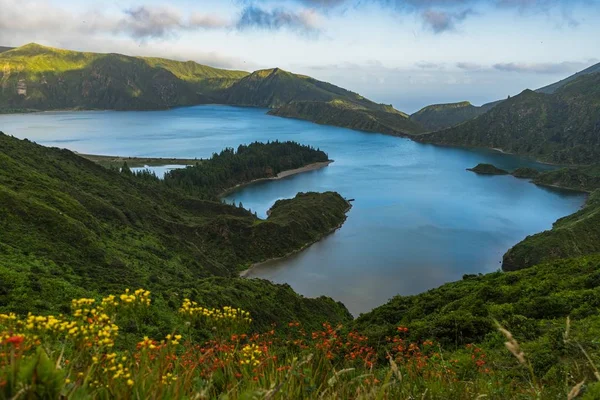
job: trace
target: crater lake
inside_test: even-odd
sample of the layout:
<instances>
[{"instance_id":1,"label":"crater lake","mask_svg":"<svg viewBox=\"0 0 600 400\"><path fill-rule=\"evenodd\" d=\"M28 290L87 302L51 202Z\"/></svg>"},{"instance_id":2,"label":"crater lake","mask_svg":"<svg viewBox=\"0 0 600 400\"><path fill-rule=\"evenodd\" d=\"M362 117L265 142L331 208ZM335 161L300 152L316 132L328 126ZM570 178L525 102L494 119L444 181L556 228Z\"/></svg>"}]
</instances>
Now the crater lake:
<instances>
[{"instance_id":1,"label":"crater lake","mask_svg":"<svg viewBox=\"0 0 600 400\"><path fill-rule=\"evenodd\" d=\"M0 131L48 146L62 147L82 153L127 156L154 157L206 158L226 147L235 147L255 141L291 140L321 148L335 161L327 167L273 181L264 181L243 187L227 196L223 201L239 203L263 217L276 200L293 197L297 192L333 190L354 201L345 224L337 231L299 253L287 258L261 264L250 271L247 277L264 278L279 283L287 283L301 294L311 297L326 295L343 302L353 314L357 315L385 302L396 294L408 295L422 292L447 282L461 279L464 274L483 273L499 270L502 256L509 248L527 236L550 228L554 220L577 211L585 203L585 194L535 186L527 181L509 176L482 176L465 170L480 163L490 163L508 171L525 165L547 170L553 167L526 159L489 150L450 148L420 144L404 138L318 125L308 122L268 116L266 110L223 106L200 106L164 111L130 112L87 111L0 115Z\"/></svg>"}]
</instances>

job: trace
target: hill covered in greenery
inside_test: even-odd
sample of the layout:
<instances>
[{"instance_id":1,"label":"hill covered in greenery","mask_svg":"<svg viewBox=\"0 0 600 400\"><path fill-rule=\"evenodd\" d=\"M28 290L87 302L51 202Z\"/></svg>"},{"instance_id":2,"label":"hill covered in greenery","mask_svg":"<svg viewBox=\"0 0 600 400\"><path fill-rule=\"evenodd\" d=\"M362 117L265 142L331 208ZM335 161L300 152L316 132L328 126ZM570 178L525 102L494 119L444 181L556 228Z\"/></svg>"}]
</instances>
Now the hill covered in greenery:
<instances>
[{"instance_id":1,"label":"hill covered in greenery","mask_svg":"<svg viewBox=\"0 0 600 400\"><path fill-rule=\"evenodd\" d=\"M533 157L539 160L562 164L593 164L600 158L600 73L595 73L582 76L566 84L550 95L527 90L518 95L504 101L477 118L452 128L421 136L416 139L431 143L449 145L498 148L511 153Z\"/></svg>"},{"instance_id":2,"label":"hill covered in greenery","mask_svg":"<svg viewBox=\"0 0 600 400\"><path fill-rule=\"evenodd\" d=\"M410 121L407 115L395 109L390 105L378 104L367 99L358 94L310 77L291 73L278 68L257 71L240 80L225 91L223 97L223 103L236 105L271 108L270 115L303 119L322 124L340 126L360 130L396 134L415 134L423 131L419 125Z\"/></svg>"},{"instance_id":3,"label":"hill covered in greenery","mask_svg":"<svg viewBox=\"0 0 600 400\"><path fill-rule=\"evenodd\" d=\"M462 102L428 105L415 113L410 115L410 119L416 122L429 131L436 131L458 125L464 122L472 119L486 112L500 102L487 103L481 106L475 106L466 100Z\"/></svg>"},{"instance_id":4,"label":"hill covered in greenery","mask_svg":"<svg viewBox=\"0 0 600 400\"><path fill-rule=\"evenodd\" d=\"M391 111L367 109L341 100L335 100L327 102L295 101L270 111L270 115L301 119L325 125L333 125L358 130L404 136L411 136L423 132L423 128L409 119L402 113L392 109Z\"/></svg>"},{"instance_id":5,"label":"hill covered in greenery","mask_svg":"<svg viewBox=\"0 0 600 400\"><path fill-rule=\"evenodd\" d=\"M568 83L582 76L586 75L600 72L600 63L597 63L579 72L559 81L549 85L543 87L536 90L536 92L542 93L551 94L555 92L560 88L564 86Z\"/></svg>"},{"instance_id":6,"label":"hill covered in greenery","mask_svg":"<svg viewBox=\"0 0 600 400\"><path fill-rule=\"evenodd\" d=\"M117 54L103 54L71 51L41 46L34 43L0 53L0 64L4 67L0 71L0 110L11 111L19 109L32 109L43 110L79 108L86 109L114 109L118 110L161 109L177 106L198 104L212 100L213 93L226 87L248 73L237 71L222 70L205 66L192 62L183 62L154 58L133 57Z\"/></svg>"},{"instance_id":7,"label":"hill covered in greenery","mask_svg":"<svg viewBox=\"0 0 600 400\"><path fill-rule=\"evenodd\" d=\"M247 210L213 201L202 200L180 188L170 188L158 180L146 179L104 168L67 150L43 147L28 141L0 135L0 282L0 309L20 313L31 311L58 312L67 307L71 298L96 295L142 286L154 291L162 308L177 303L183 296L200 297L199 287L204 287L203 300L218 303L220 297L230 290L238 294L226 301L231 305L242 304L258 316L259 325L268 326L281 316L311 318L307 323L318 324L324 320L345 320L350 316L344 307L328 299L308 300L297 295L288 287L281 287L261 280L243 281L237 277L238 272L253 263L285 255L313 242L337 227L344 221L348 203L335 192L302 194L273 209L266 221L256 218ZM214 276L228 279L214 281ZM280 307L290 301L290 308Z\"/></svg>"}]
</instances>

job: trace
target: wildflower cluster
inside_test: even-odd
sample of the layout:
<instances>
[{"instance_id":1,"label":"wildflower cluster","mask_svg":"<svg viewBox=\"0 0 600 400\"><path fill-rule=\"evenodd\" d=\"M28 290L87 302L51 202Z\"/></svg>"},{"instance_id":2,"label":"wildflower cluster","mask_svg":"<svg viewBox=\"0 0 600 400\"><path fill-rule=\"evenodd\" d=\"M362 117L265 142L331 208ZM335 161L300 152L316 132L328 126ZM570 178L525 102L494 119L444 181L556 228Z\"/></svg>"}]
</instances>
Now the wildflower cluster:
<instances>
[{"instance_id":1,"label":"wildflower cluster","mask_svg":"<svg viewBox=\"0 0 600 400\"><path fill-rule=\"evenodd\" d=\"M247 344L242 348L240 356L240 364L245 365L258 366L260 363L260 359L263 353L263 351L255 344Z\"/></svg>"},{"instance_id":2,"label":"wildflower cluster","mask_svg":"<svg viewBox=\"0 0 600 400\"><path fill-rule=\"evenodd\" d=\"M252 321L250 313L239 308L235 308L227 306L220 308L206 308L198 305L196 302L186 298L178 312L183 315L189 318L202 320L208 324L217 328L243 328L249 325Z\"/></svg>"}]
</instances>

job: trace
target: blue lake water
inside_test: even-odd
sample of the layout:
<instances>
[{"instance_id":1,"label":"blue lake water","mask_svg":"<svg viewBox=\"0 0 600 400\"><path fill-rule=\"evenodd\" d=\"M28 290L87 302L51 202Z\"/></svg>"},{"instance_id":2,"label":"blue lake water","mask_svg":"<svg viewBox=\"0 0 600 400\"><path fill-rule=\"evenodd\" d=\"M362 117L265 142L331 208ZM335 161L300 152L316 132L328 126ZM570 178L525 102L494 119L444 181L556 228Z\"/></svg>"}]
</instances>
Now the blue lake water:
<instances>
[{"instance_id":1,"label":"blue lake water","mask_svg":"<svg viewBox=\"0 0 600 400\"><path fill-rule=\"evenodd\" d=\"M66 148L84 153L130 156L204 158L222 149L256 141L292 140L322 148L335 162L328 167L276 181L260 182L230 194L226 200L240 202L263 217L277 199L293 197L299 191L337 191L346 197L355 199L347 220L341 229L293 257L264 264L254 269L250 275L289 284L297 291L307 296L327 295L345 303L354 315L367 311L398 294L415 294L461 278L463 274L495 271L499 268L503 252L528 235L550 228L554 220L580 209L586 198L581 194L538 187L528 182L508 176L479 176L464 169L486 161L506 170L528 165L544 169L552 168L525 159L492 151L437 147L415 143L407 139L318 125L307 122L267 116L265 110L222 106L201 106L154 112L64 112L18 115L0 115L0 131L46 145Z\"/></svg>"}]
</instances>

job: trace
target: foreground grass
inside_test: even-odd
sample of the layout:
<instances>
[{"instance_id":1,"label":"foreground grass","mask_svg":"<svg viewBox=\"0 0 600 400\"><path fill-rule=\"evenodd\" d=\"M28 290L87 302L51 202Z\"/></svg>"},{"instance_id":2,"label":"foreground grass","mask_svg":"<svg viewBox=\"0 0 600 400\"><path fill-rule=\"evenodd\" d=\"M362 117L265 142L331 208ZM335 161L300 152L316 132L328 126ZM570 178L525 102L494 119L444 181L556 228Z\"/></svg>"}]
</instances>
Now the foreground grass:
<instances>
[{"instance_id":1,"label":"foreground grass","mask_svg":"<svg viewBox=\"0 0 600 400\"><path fill-rule=\"evenodd\" d=\"M307 332L297 321L259 333L246 334L253 322L250 314L238 308L206 308L185 298L175 317L172 333L160 338L138 336L145 318L154 312L150 292L140 289L98 300L87 298L73 300L71 315L19 317L13 314L0 314L0 398L144 398L216 398L239 399L262 398L356 398L373 399L396 398L450 399L495 398L500 399L571 398L580 393L587 399L596 398L597 385L586 385L580 376L600 377L588 354L584 352L584 361L565 373L565 381L545 382L536 377L517 340L508 331L499 328L506 338L506 346L513 355L510 365L500 362L482 348L471 344L448 352L431 340L408 341L408 328L399 326L394 334L378 347L368 346L369 338L358 333L325 323L319 331ZM562 335L564 344L581 345L570 342L568 322Z\"/></svg>"}]
</instances>

